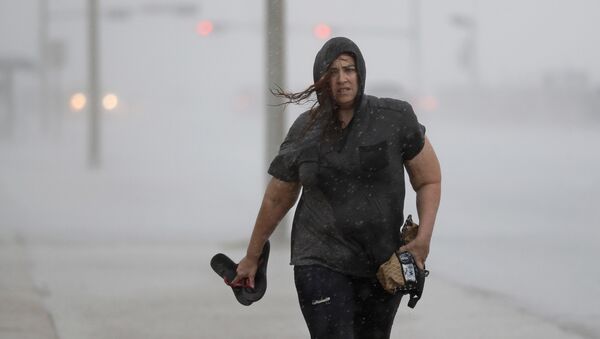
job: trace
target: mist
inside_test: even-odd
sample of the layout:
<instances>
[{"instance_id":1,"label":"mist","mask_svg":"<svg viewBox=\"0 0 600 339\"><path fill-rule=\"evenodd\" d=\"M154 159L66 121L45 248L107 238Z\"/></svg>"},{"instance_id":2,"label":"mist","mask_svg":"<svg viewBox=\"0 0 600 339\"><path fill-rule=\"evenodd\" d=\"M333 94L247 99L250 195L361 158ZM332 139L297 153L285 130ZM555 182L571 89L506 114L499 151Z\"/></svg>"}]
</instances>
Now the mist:
<instances>
[{"instance_id":1,"label":"mist","mask_svg":"<svg viewBox=\"0 0 600 339\"><path fill-rule=\"evenodd\" d=\"M275 86L297 91L311 85L314 56L329 36L349 36L361 49L367 65L366 94L410 101L442 164L442 199L427 265L435 279L489 296L548 323L574 338L600 338L599 315L600 272L593 260L598 256L600 189L600 49L597 38L600 3L588 0L546 2L538 0L491 2L471 0L449 1L285 1L285 84L266 84L265 2L243 0L168 2L144 0L100 1L99 60L101 95L116 94L119 103L100 114L99 164L89 163L89 107L74 108L73 94L88 94L86 1L0 1L0 223L3 251L17 239L24 245L33 284L46 311L54 317L59 338L100 338L103 318L128 337L152 338L142 325L157 314L135 315L130 326L120 325L102 303L119 295L126 317L151 299L133 288L138 281L168 294L180 287L185 291L220 283L208 267L209 254L227 250L240 255L245 250L268 178L265 129L266 94ZM182 310L167 302L173 313L210 312L209 299L194 294ZM148 265L154 258L161 268L174 267L188 273L155 280ZM289 221L280 226L280 266L288 265ZM155 335L191 336L192 325L170 321L168 326L181 332L158 331ZM98 282L108 279L87 266L104 269L127 288L102 287ZM122 263L148 269L130 281L117 268ZM306 107L280 107L287 128ZM416 215L414 195L408 186L404 213ZM207 35L200 34L198 24L209 19L214 27ZM332 30L322 40L313 28L324 23ZM40 39L47 39L46 61L42 64ZM279 289L293 292L293 282L281 280ZM79 303L69 299L73 290L79 290ZM510 337L533 338L524 330ZM48 82L44 87L39 77L43 69ZM220 333L206 321L207 333ZM10 289L0 287L0 293L11 295ZM42 3L47 3L47 12L40 13ZM291 316L302 322L300 312ZM266 314L279 312L265 307Z\"/></svg>"}]
</instances>

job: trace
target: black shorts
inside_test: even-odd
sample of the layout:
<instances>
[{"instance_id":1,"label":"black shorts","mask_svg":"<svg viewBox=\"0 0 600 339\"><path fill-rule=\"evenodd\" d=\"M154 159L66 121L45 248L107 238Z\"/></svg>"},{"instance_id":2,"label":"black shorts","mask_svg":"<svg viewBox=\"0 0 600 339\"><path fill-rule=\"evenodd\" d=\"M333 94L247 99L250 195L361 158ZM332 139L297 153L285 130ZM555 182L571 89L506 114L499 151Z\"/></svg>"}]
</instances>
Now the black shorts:
<instances>
[{"instance_id":1,"label":"black shorts","mask_svg":"<svg viewBox=\"0 0 600 339\"><path fill-rule=\"evenodd\" d=\"M320 266L294 266L295 282L301 309L313 339L332 339L336 338L353 339L360 339L367 338L372 339L389 338L392 326L402 295L398 293L394 295L387 293L375 278L360 278L345 275Z\"/></svg>"}]
</instances>

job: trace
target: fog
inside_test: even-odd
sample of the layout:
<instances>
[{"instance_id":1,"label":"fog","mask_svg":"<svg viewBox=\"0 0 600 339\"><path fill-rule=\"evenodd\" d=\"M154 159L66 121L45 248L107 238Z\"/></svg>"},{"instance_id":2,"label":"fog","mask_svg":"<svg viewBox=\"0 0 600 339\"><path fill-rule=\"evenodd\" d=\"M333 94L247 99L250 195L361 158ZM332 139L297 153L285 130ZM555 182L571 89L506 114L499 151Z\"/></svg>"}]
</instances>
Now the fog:
<instances>
[{"instance_id":1,"label":"fog","mask_svg":"<svg viewBox=\"0 0 600 339\"><path fill-rule=\"evenodd\" d=\"M312 28L321 22L330 25L333 36L348 36L360 46L367 64L366 93L381 96L390 96L411 102L441 161L443 176L443 194L428 264L433 276L494 295L584 338L600 338L600 270L594 260L598 256L600 189L600 47L597 42L600 2L590 0L558 1L422 1L416 12L413 1L286 1L285 82L282 87L297 91L310 85L314 56L325 40L316 37ZM69 106L72 94L87 91L86 2L59 0L48 1L46 36L53 48L46 66L47 98L44 102L40 76L40 1L0 1L0 226L6 234L17 234L29 243L35 268L36 248L148 243L242 249L250 234L266 183L265 128L265 98L267 91L265 68L264 2L244 0L168 2L139 0L101 1L100 32L100 75L102 94L115 93L119 101L115 109L101 111L100 166L91 168L88 162L88 108L78 111ZM282 107L287 126L307 107ZM202 20L213 20L214 30L207 36L198 35L196 25ZM414 195L409 192L404 213L416 215ZM419 40L411 39L413 23L418 22ZM44 281L42 264L33 278ZM282 225L283 233L288 238L289 225ZM210 258L197 258L201 265Z\"/></svg>"}]
</instances>

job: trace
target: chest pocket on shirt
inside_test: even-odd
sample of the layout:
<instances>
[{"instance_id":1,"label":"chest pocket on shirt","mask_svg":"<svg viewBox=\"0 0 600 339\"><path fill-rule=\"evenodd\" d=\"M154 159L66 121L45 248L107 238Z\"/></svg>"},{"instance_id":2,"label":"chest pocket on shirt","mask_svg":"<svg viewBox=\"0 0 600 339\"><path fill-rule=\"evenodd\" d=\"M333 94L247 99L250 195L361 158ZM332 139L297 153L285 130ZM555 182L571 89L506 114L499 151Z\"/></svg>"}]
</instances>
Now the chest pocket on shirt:
<instances>
[{"instance_id":1,"label":"chest pocket on shirt","mask_svg":"<svg viewBox=\"0 0 600 339\"><path fill-rule=\"evenodd\" d=\"M386 140L373 145L359 146L359 154L360 166L364 171L373 172L380 170L384 168L389 165L387 150L388 146Z\"/></svg>"}]
</instances>

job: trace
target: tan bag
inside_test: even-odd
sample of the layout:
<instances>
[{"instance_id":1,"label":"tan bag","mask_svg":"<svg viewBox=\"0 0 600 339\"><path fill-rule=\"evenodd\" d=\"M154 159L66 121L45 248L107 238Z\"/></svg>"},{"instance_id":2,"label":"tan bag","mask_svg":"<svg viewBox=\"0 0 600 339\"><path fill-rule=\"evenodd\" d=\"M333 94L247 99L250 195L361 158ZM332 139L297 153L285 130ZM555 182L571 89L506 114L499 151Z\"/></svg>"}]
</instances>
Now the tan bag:
<instances>
[{"instance_id":1,"label":"tan bag","mask_svg":"<svg viewBox=\"0 0 600 339\"><path fill-rule=\"evenodd\" d=\"M402 266L399 260L398 255L399 253L394 252L388 260L382 264L380 266L376 274L379 281L383 288L388 292L393 294L399 289L403 288L406 283ZM419 225L414 223L410 214L406 220L401 230L401 236L402 244L404 245L415 239L417 235Z\"/></svg>"}]
</instances>

